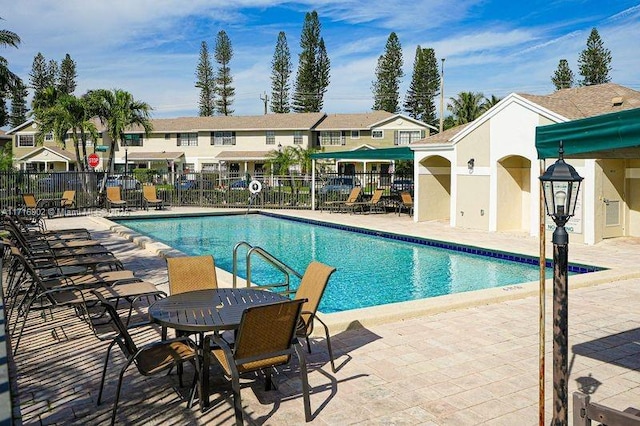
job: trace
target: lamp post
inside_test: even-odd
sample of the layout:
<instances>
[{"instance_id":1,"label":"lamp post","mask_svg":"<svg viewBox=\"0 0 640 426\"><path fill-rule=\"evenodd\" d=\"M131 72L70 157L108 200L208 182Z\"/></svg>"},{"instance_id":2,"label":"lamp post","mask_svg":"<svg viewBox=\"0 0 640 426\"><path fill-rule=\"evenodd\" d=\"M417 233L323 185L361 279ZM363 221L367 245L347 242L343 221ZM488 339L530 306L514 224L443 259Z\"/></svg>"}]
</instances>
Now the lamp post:
<instances>
[{"instance_id":1,"label":"lamp post","mask_svg":"<svg viewBox=\"0 0 640 426\"><path fill-rule=\"evenodd\" d=\"M552 425L568 425L568 288L567 284L568 256L568 244L569 240L565 225L574 214L581 181L583 180L572 166L566 163L563 158L564 151L562 142L560 142L558 159L553 165L549 166L540 179L544 196L547 214L554 220L556 227L552 237L553 247L553 412Z\"/></svg>"}]
</instances>

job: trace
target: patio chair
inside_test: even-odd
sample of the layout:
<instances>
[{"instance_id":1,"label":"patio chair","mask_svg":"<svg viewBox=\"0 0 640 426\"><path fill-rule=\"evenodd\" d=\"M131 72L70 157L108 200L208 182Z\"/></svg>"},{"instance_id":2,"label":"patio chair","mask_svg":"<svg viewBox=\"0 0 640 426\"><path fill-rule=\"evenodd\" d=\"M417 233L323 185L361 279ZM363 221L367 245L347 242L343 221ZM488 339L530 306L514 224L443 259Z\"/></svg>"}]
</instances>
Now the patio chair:
<instances>
[{"instance_id":1,"label":"patio chair","mask_svg":"<svg viewBox=\"0 0 640 426\"><path fill-rule=\"evenodd\" d=\"M354 203L346 202L345 205L348 209L349 208L352 213L355 213L355 210L359 208L362 214L364 211L364 207L368 208L371 213L375 209L384 211L384 209L381 205L382 197L384 193L384 189L377 188L374 192L371 199L365 202L352 202Z\"/></svg>"},{"instance_id":2,"label":"patio chair","mask_svg":"<svg viewBox=\"0 0 640 426\"><path fill-rule=\"evenodd\" d=\"M200 256L193 256L171 257L166 258L167 264L170 294L176 294L190 291L210 289L214 289L218 287L216 271L215 265L215 261L212 255L202 255Z\"/></svg>"},{"instance_id":3,"label":"patio chair","mask_svg":"<svg viewBox=\"0 0 640 426\"><path fill-rule=\"evenodd\" d=\"M114 206L121 208L124 212L127 207L127 201L121 199L121 191L119 186L110 186L106 188L106 193L107 207L110 211Z\"/></svg>"},{"instance_id":4,"label":"patio chair","mask_svg":"<svg viewBox=\"0 0 640 426\"><path fill-rule=\"evenodd\" d=\"M399 204L398 203L398 208L397 210L399 216L403 210L407 210L408 215L412 215L414 206L413 199L409 192L401 192L401 200Z\"/></svg>"},{"instance_id":5,"label":"patio chair","mask_svg":"<svg viewBox=\"0 0 640 426\"><path fill-rule=\"evenodd\" d=\"M330 212L335 211L339 211L341 207L344 207L348 203L354 203L358 201L361 195L362 190L362 186L355 186L351 191L349 195L346 200L327 201L323 204L330 207Z\"/></svg>"},{"instance_id":6,"label":"patio chair","mask_svg":"<svg viewBox=\"0 0 640 426\"><path fill-rule=\"evenodd\" d=\"M195 372L188 400L188 408L192 407L198 374L199 363L197 350L194 343L186 337L157 341L138 347L132 338L127 327L123 323L114 307L105 300L100 294L96 293L100 306L104 308L108 314L114 327L118 330L118 334L108 346L103 366L97 402L98 406L102 401L102 397L110 353L114 345L118 345L127 359L127 361L120 371L115 396L111 419L111 426L115 423L123 379L127 369L134 363L141 375L148 376L155 375L169 370L174 366L189 362L194 365ZM179 375L180 386L183 386L181 373Z\"/></svg>"},{"instance_id":7,"label":"patio chair","mask_svg":"<svg viewBox=\"0 0 640 426\"><path fill-rule=\"evenodd\" d=\"M150 205L155 206L156 210L162 209L164 201L157 197L157 193L155 185L144 185L143 188L143 204L146 210L148 210Z\"/></svg>"},{"instance_id":8,"label":"patio chair","mask_svg":"<svg viewBox=\"0 0 640 426\"><path fill-rule=\"evenodd\" d=\"M66 190L63 194L60 204L60 207L62 210L65 216L68 210L77 210L76 201L75 203L76 190Z\"/></svg>"},{"instance_id":9,"label":"patio chair","mask_svg":"<svg viewBox=\"0 0 640 426\"><path fill-rule=\"evenodd\" d=\"M302 307L300 321L297 327L296 335L306 340L308 352L311 353L311 348L309 338L313 332L315 319L324 327L328 351L333 372L336 372L335 364L333 355L328 327L317 315L317 310L326 287L331 276L336 270L335 268L313 260L308 266L305 272L298 288L295 293L295 299L299 299L306 300Z\"/></svg>"},{"instance_id":10,"label":"patio chair","mask_svg":"<svg viewBox=\"0 0 640 426\"><path fill-rule=\"evenodd\" d=\"M305 300L290 300L271 304L250 307L244 310L233 348L224 339L217 335L206 336L204 346L204 353L209 355L219 363L223 370L225 376L231 379L234 403L235 416L237 425L243 425L243 415L241 398L240 375L246 373L258 371L264 371L266 380L265 389L269 390L273 387L272 368L288 364L294 351L297 356L299 365L306 421L311 421L311 413L308 381L306 363L304 354L295 335L297 326L300 316L301 308ZM203 373L208 375L208 357L205 357ZM211 339L218 347L210 349Z\"/></svg>"}]
</instances>

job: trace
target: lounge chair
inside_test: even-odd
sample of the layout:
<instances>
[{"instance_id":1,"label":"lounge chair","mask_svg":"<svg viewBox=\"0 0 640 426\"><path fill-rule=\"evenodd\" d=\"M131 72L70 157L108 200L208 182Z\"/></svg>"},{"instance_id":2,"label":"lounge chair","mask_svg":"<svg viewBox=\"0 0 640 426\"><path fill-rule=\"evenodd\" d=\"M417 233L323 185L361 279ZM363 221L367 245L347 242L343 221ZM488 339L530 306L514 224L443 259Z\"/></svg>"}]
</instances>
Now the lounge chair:
<instances>
[{"instance_id":1,"label":"lounge chair","mask_svg":"<svg viewBox=\"0 0 640 426\"><path fill-rule=\"evenodd\" d=\"M300 316L301 308L305 300L291 300L270 304L250 307L244 310L233 348L224 339L217 335L207 336L204 340L204 349L205 357L203 374L208 374L209 359L205 354L210 354L211 358L217 361L223 369L225 376L231 378L236 425L243 425L243 413L239 378L241 374L257 371L264 371L266 380L265 389L270 390L273 384L271 375L274 367L288 364L294 351L297 356L299 365L306 422L311 421L311 413L308 381L306 363L303 350L295 337L296 329ZM219 347L209 349L211 340Z\"/></svg>"},{"instance_id":2,"label":"lounge chair","mask_svg":"<svg viewBox=\"0 0 640 426\"><path fill-rule=\"evenodd\" d=\"M336 372L328 327L317 315L317 310L326 287L331 276L336 270L335 268L313 260L308 266L305 272L298 288L295 294L295 299L307 300L303 305L299 324L297 328L296 335L306 339L307 347L310 354L311 352L309 337L313 332L314 328L314 321L317 320L324 328L328 351L333 372Z\"/></svg>"},{"instance_id":3,"label":"lounge chair","mask_svg":"<svg viewBox=\"0 0 640 426\"><path fill-rule=\"evenodd\" d=\"M66 190L63 194L60 202L60 206L65 216L68 210L77 210L76 201L75 203L76 190Z\"/></svg>"},{"instance_id":4,"label":"lounge chair","mask_svg":"<svg viewBox=\"0 0 640 426\"><path fill-rule=\"evenodd\" d=\"M190 291L210 289L214 289L218 287L214 257L210 255L204 255L200 256L167 257L167 264L170 294L176 294Z\"/></svg>"},{"instance_id":5,"label":"lounge chair","mask_svg":"<svg viewBox=\"0 0 640 426\"><path fill-rule=\"evenodd\" d=\"M148 210L150 205L155 206L156 209L159 210L163 208L164 201L157 197L156 187L152 185L144 185L143 188L143 204L146 210Z\"/></svg>"},{"instance_id":6,"label":"lounge chair","mask_svg":"<svg viewBox=\"0 0 640 426\"><path fill-rule=\"evenodd\" d=\"M111 419L111 425L115 424L119 399L122 387L122 382L127 369L134 363L141 375L148 376L155 375L172 369L175 365L182 365L185 361L194 364L195 372L187 405L189 409L193 402L198 374L198 352L194 343L186 337L157 341L138 347L132 338L127 327L123 324L115 308L108 303L100 294L96 293L99 302L111 318L111 322L118 332L116 336L108 346L102 371L99 391L96 404L101 404L107 368L111 349L117 344L121 349L127 359L127 361L120 371L115 396ZM182 380L181 369L177 369L179 373L180 386L183 386Z\"/></svg>"},{"instance_id":7,"label":"lounge chair","mask_svg":"<svg viewBox=\"0 0 640 426\"><path fill-rule=\"evenodd\" d=\"M125 211L127 207L127 201L123 200L122 201L120 187L118 186L111 186L106 188L107 209L111 210L114 206L120 208Z\"/></svg>"},{"instance_id":8,"label":"lounge chair","mask_svg":"<svg viewBox=\"0 0 640 426\"><path fill-rule=\"evenodd\" d=\"M340 211L341 207L344 207L348 203L354 203L358 201L361 195L362 190L362 186L355 186L351 191L349 195L346 200L327 201L327 202L323 203L330 208L330 212L336 211Z\"/></svg>"},{"instance_id":9,"label":"lounge chair","mask_svg":"<svg viewBox=\"0 0 640 426\"><path fill-rule=\"evenodd\" d=\"M384 189L379 189L375 190L370 200L365 202L354 202L352 203L346 202L345 205L353 214L356 209L360 209L361 212L364 213L365 206L371 213L375 208L384 212L384 209L381 205L382 197L384 193Z\"/></svg>"},{"instance_id":10,"label":"lounge chair","mask_svg":"<svg viewBox=\"0 0 640 426\"><path fill-rule=\"evenodd\" d=\"M399 216L403 210L406 210L409 215L413 215L413 208L414 206L412 196L407 192L401 192L401 200L398 206L397 212Z\"/></svg>"}]
</instances>

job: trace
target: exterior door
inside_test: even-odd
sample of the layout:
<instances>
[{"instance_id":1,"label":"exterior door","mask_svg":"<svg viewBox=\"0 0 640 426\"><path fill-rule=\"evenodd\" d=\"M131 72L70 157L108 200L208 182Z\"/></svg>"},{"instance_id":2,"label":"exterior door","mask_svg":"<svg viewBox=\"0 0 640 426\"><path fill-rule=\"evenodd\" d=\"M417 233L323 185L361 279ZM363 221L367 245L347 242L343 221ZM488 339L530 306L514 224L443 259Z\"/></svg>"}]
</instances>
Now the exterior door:
<instances>
[{"instance_id":1,"label":"exterior door","mask_svg":"<svg viewBox=\"0 0 640 426\"><path fill-rule=\"evenodd\" d=\"M603 238L610 238L624 236L624 195L625 173L625 165L624 160L603 160L602 163L603 174L602 193L601 199L604 204L604 209Z\"/></svg>"}]
</instances>

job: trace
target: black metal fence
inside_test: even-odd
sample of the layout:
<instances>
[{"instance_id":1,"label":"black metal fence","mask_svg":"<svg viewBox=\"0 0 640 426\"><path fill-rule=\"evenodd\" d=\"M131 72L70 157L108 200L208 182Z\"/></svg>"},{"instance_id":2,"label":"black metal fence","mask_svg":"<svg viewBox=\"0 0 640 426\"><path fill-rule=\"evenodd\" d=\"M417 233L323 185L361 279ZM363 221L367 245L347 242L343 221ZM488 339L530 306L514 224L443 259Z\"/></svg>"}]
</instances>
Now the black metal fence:
<instances>
[{"instance_id":1,"label":"black metal fence","mask_svg":"<svg viewBox=\"0 0 640 426\"><path fill-rule=\"evenodd\" d=\"M104 208L105 204L104 187L109 186L120 186L122 198L133 208L143 208L142 185L155 185L158 197L164 200L166 205L179 206L275 208L312 209L311 176L298 174L285 176L265 175L253 177L235 174L205 173L171 174L152 174L137 172L127 176L120 175L110 176L96 172L65 172L43 173L20 171L0 172L0 209L9 210L24 206L23 194L33 194L36 199L62 199L64 191L75 190L75 207L80 210ZM320 208L328 201L346 199L354 186L361 186L364 199L370 196L376 188L385 188L385 197L391 199L397 197L400 191L413 191L413 177L374 173L358 173L351 175L340 175L333 173L324 173L316 175L315 194L316 207Z\"/></svg>"}]
</instances>

